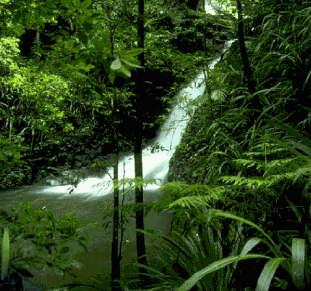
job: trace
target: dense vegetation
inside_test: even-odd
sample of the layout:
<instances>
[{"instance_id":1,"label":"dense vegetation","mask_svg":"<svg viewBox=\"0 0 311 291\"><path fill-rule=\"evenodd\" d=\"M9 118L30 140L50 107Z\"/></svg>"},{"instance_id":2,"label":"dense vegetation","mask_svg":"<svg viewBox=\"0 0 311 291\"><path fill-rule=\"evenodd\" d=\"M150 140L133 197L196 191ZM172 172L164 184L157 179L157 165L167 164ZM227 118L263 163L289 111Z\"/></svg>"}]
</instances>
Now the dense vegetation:
<instances>
[{"instance_id":1,"label":"dense vegetation","mask_svg":"<svg viewBox=\"0 0 311 291\"><path fill-rule=\"evenodd\" d=\"M292 238L301 238L302 244L310 244L310 151L311 147L310 130L310 23L311 17L310 5L305 1L264 1L252 2L244 1L246 43L254 84L254 91L249 89L240 55L241 51L238 40L234 41L230 50L213 71L208 72L206 94L201 98L196 112L171 163L170 172L170 183L164 186L163 202L174 212L174 229L178 232L172 237L170 247L175 243L180 254L172 258L172 276L184 278L192 275L210 263L229 255L239 255L250 237L262 237L257 230L244 224L235 227L232 223L225 221L218 225L207 223L214 214L208 209L217 208L230 211L254 222L265 230L277 246L277 254L269 247L254 243L248 251L275 257L287 258L291 257ZM229 269L197 284L198 290L218 290L254 288L264 263L240 263L231 269L232 274L228 275ZM298 283L293 272L294 258L291 266L281 263L287 272L278 271L272 283L274 289L300 290L306 288L310 281L310 259L304 256L305 277ZM264 267L272 273L275 269L271 265ZM175 286L177 279L175 277L171 286ZM300 252L305 251L302 245Z\"/></svg>"},{"instance_id":2,"label":"dense vegetation","mask_svg":"<svg viewBox=\"0 0 311 291\"><path fill-rule=\"evenodd\" d=\"M136 44L136 10L134 1L29 1L26 6L23 1L1 1L1 93L0 114L1 137L1 187L27 183L43 177L56 167L79 168L87 166L114 150L113 134L117 129L122 136L122 150L130 150L129 144L133 138L132 128L135 124L135 114L133 106L135 88L134 81L139 65L137 57L141 51ZM201 51L205 32L200 15L161 1L153 1L146 6L145 72L144 84L146 97L143 105L144 111L144 138L153 137L172 96L180 84L191 75L201 59L199 54L194 53ZM188 45L192 45L190 51L184 51ZM193 43L185 45L186 40Z\"/></svg>"},{"instance_id":3,"label":"dense vegetation","mask_svg":"<svg viewBox=\"0 0 311 291\"><path fill-rule=\"evenodd\" d=\"M216 16L204 13L203 1L175 1L155 0L145 1L143 29L145 33L142 46L137 37L137 24L141 21L136 1L128 0L108 1L70 0L36 1L2 0L0 4L0 187L4 188L32 182L59 170L103 167L106 155L123 152L135 150L138 132L131 130L140 123L143 142L153 137L181 84L200 70L205 72L206 92L196 103L196 110L170 165L169 182L163 186L160 200L144 208L171 213L171 232L165 236L138 227L154 244L147 251L148 262L138 257L139 265L130 272L119 274L121 256L116 255L118 263L112 262L112 289L193 290L308 290L311 285L310 256L306 250L310 247L311 123L311 9L310 2L302 0L215 1L222 4ZM1 282L18 281L36 269L48 266L67 274L71 273L74 263L66 259L74 240L85 246L84 238L80 234L77 221L71 216L57 218L51 212L30 208L28 204L0 213L1 227L5 228L1 244ZM230 39L234 41L213 70L208 69L208 61L221 53L224 41ZM114 230L122 232L124 211L114 204ZM133 205L126 213L133 214L141 205ZM137 108L137 95L144 93L139 103L141 111ZM98 290L109 290L109 284L104 286L98 286ZM119 195L117 190L121 184L115 183L115 195ZM10 246L14 251L9 263ZM85 289L88 282L79 282Z\"/></svg>"}]
</instances>

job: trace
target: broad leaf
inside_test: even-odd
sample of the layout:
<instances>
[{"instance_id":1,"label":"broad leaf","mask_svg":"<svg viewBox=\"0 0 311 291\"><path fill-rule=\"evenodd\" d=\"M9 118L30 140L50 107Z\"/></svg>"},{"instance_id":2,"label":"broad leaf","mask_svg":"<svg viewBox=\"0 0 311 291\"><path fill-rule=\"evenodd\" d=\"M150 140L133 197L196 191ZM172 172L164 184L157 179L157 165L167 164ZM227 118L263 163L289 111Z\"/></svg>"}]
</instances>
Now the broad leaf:
<instances>
[{"instance_id":1,"label":"broad leaf","mask_svg":"<svg viewBox=\"0 0 311 291\"><path fill-rule=\"evenodd\" d=\"M110 68L113 70L120 70L122 66L122 65L121 61L119 57L118 57L111 63Z\"/></svg>"},{"instance_id":2,"label":"broad leaf","mask_svg":"<svg viewBox=\"0 0 311 291\"><path fill-rule=\"evenodd\" d=\"M5 228L3 234L2 242L1 255L1 280L3 280L7 277L8 273L9 264L10 250L10 245L9 232L7 228Z\"/></svg>"},{"instance_id":3,"label":"broad leaf","mask_svg":"<svg viewBox=\"0 0 311 291\"><path fill-rule=\"evenodd\" d=\"M242 250L240 254L243 255L247 254L248 253L261 242L262 242L262 239L255 237L256 238L252 238L247 241Z\"/></svg>"},{"instance_id":4,"label":"broad leaf","mask_svg":"<svg viewBox=\"0 0 311 291\"><path fill-rule=\"evenodd\" d=\"M120 69L120 72L124 74L126 77L130 78L131 77L131 73L126 66L122 65Z\"/></svg>"},{"instance_id":5,"label":"broad leaf","mask_svg":"<svg viewBox=\"0 0 311 291\"><path fill-rule=\"evenodd\" d=\"M194 274L181 285L177 290L178 291L185 291L189 290L197 284L197 282L207 275L223 268L233 263L244 260L253 259L269 259L269 257L261 255L253 254L249 254L247 255L231 256L214 262Z\"/></svg>"},{"instance_id":6,"label":"broad leaf","mask_svg":"<svg viewBox=\"0 0 311 291\"><path fill-rule=\"evenodd\" d=\"M292 243L292 263L291 267L292 267L291 273L293 282L295 286L299 289L304 289L305 285L304 275L305 265L306 252L305 241L304 239L297 238L293 238Z\"/></svg>"},{"instance_id":7,"label":"broad leaf","mask_svg":"<svg viewBox=\"0 0 311 291\"><path fill-rule=\"evenodd\" d=\"M134 68L138 68L142 69L143 67L139 65L129 61L122 58L122 62L130 67Z\"/></svg>"},{"instance_id":8,"label":"broad leaf","mask_svg":"<svg viewBox=\"0 0 311 291\"><path fill-rule=\"evenodd\" d=\"M272 280L276 271L281 263L287 259L284 258L272 258L274 259L270 259L265 265L258 279L256 289L255 291L268 291L270 287L271 283Z\"/></svg>"}]
</instances>

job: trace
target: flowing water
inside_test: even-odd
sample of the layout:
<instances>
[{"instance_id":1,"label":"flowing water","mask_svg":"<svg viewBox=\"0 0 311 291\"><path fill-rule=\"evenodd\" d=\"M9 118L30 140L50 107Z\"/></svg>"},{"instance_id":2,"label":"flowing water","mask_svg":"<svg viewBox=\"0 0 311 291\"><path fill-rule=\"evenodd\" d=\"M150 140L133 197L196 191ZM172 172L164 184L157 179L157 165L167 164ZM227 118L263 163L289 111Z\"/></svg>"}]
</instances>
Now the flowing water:
<instances>
[{"instance_id":1,"label":"flowing water","mask_svg":"<svg viewBox=\"0 0 311 291\"><path fill-rule=\"evenodd\" d=\"M77 273L79 280L85 282L98 274L107 274L106 282L109 282L110 266L110 255L111 231L103 229L102 224L106 208L112 205L112 185L111 181L112 169L108 169L110 173L99 177L89 177L81 181L73 191L71 185L53 186L42 186L37 185L22 187L18 189L1 193L1 208L7 208L17 202L29 201L32 206L51 209L60 215L70 212L76 215L80 220L85 233L89 238L88 253L75 254L78 259L84 265ZM200 72L176 97L176 103L156 138L151 145L143 149L143 170L145 179L156 179L153 183L145 186L145 200L155 200L158 196L158 189L165 181L169 166L169 161L179 144L190 117L194 109L193 101L204 93L205 88L204 73ZM123 263L135 257L135 228L134 219L126 225L123 251L125 259ZM34 283L43 289L28 289L32 290L46 290L47 286L56 286L60 284L69 283L71 279L42 273L38 273L35 278ZM151 212L146 218L145 224L146 228L166 232L170 229L168 215L157 215ZM132 154L123 157L119 164L119 177L134 178L134 162ZM216 58L209 65L209 69L213 68L220 58ZM233 43L229 40L225 45L225 50ZM155 145L162 150L154 151Z\"/></svg>"},{"instance_id":2,"label":"flowing water","mask_svg":"<svg viewBox=\"0 0 311 291\"><path fill-rule=\"evenodd\" d=\"M70 211L79 217L86 234L90 237L89 253L76 255L84 266L76 273L83 282L98 274L106 273L109 277L110 269L110 250L111 236L110 231L105 231L102 227L105 205L112 205L111 195L112 191L112 185L111 181L112 169L108 169L109 173L99 177L89 177L83 180L69 193L72 189L72 185L52 186L42 186L37 185L24 187L11 191L1 192L1 208L7 208L16 202L29 201L34 207L45 207L53 210L60 215ZM143 150L143 171L145 179L155 179L153 183L145 186L145 200L156 199L158 195L158 189L165 181L168 172L169 161L179 144L190 117L194 109L192 104L194 100L203 94L205 89L204 75L201 71L190 84L180 91L176 97L177 101L155 140ZM125 235L125 242L123 252L127 260L135 257L134 239L135 235L134 223L128 223ZM159 230L165 232L169 227L166 215L158 216L151 212L146 218L146 228ZM119 176L125 178L134 178L134 161L132 155L126 155L119 162ZM46 290L47 286L56 285L60 283L71 282L65 278L36 274L35 285L43 285L42 290ZM209 63L209 69L213 68L220 58L218 58ZM228 41L225 45L225 50L231 45L232 41ZM160 148L156 152L153 148ZM41 289L28 289L32 291Z\"/></svg>"},{"instance_id":3,"label":"flowing water","mask_svg":"<svg viewBox=\"0 0 311 291\"><path fill-rule=\"evenodd\" d=\"M81 181L73 191L71 185L53 186L41 186L37 185L25 187L16 190L1 193L1 205L6 209L15 202L29 201L32 206L51 209L60 215L69 212L75 214L80 220L86 234L90 238L88 254L77 254L78 260L82 262L84 266L77 274L80 280L86 282L91 277L104 272L109 276L110 270L110 256L111 230L102 228L103 218L108 205L112 206L112 185L111 181L112 169L108 169L110 173L99 177L89 177ZM201 72L189 85L178 94L177 101L170 114L154 142L143 150L143 165L144 179L156 179L156 182L145 187L144 192L145 200L152 200L158 197L158 189L165 179L168 171L169 161L180 141L188 121L192 101L203 94L205 87L204 76ZM126 226L123 254L127 261L135 257L135 226L133 218ZM157 215L151 212L146 218L145 224L147 229L152 229L164 232L169 231L169 218L165 215ZM69 282L69 279L39 273L36 274L35 283L44 289L48 286L55 286ZM123 158L119 164L119 177L134 178L134 162L132 154ZM154 144L160 147L160 151L153 151ZM217 60L209 65L214 66Z\"/></svg>"},{"instance_id":4,"label":"flowing water","mask_svg":"<svg viewBox=\"0 0 311 291\"><path fill-rule=\"evenodd\" d=\"M193 101L203 94L205 89L204 73L200 72L189 85L179 92L176 97L177 101L166 121L162 127L157 137L152 144L144 149L142 154L143 164L143 173L144 179L150 179L155 180L152 184L148 184L145 188L145 190L153 191L158 189L162 185L166 178L168 171L170 158L172 157L180 141L194 108ZM73 189L71 185L53 186L49 186L39 189L40 193L50 194L65 195L69 193L90 198L98 198L112 193L112 183L113 169L109 167L108 173L100 177L89 177L83 180ZM133 155L126 155L119 163L119 177L130 179L135 178L134 165L134 159ZM209 63L209 69L213 69L221 57L219 57ZM229 40L225 45L225 50L233 43Z\"/></svg>"}]
</instances>

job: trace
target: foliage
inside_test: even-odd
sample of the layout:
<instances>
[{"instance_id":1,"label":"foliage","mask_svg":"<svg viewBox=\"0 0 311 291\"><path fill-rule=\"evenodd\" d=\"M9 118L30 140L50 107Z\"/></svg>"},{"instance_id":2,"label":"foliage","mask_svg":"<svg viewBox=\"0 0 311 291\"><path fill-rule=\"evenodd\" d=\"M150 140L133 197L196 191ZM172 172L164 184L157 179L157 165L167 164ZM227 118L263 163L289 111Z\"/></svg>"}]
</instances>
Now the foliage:
<instances>
[{"instance_id":1,"label":"foliage","mask_svg":"<svg viewBox=\"0 0 311 291\"><path fill-rule=\"evenodd\" d=\"M136 35L135 21L137 17L136 4L132 1L64 1L28 1L26 6L23 1L14 0L0 2L0 60L0 126L3 138L18 137L29 150L21 159L25 161L15 184L30 182L45 175L52 168L62 166L66 169L86 167L94 160L114 151L113 136L116 129L119 133L120 146L125 151L130 150L133 133L131 129L135 124L135 113L133 107L135 89L134 82L139 68L137 57L140 52L135 43ZM158 116L165 113L171 98L176 92L181 82L186 80L196 72L205 58L202 45L207 33L222 35L218 48L226 37L218 24L213 25L216 19L206 19L202 13L188 10L166 1L154 0L146 3L145 90L148 100L144 100L144 138L152 138L161 122ZM182 48L184 41L195 43L197 39L200 44L189 53L190 48L186 49ZM209 56L215 50L209 39ZM2 184L9 186L14 179L9 179ZM204 27L207 22L209 27L208 32Z\"/></svg>"},{"instance_id":2,"label":"foliage","mask_svg":"<svg viewBox=\"0 0 311 291\"><path fill-rule=\"evenodd\" d=\"M85 247L85 242L83 237L81 236L77 219L71 215L67 214L58 219L53 212L45 208L39 209L30 207L28 203L13 207L9 212L2 211L0 217L2 226L7 228L10 233L10 264L9 268L11 273L16 272L23 276L32 276L32 271L40 271L44 269L56 271L62 274L70 274L75 268L79 267L79 263L73 260L70 250L75 246Z\"/></svg>"},{"instance_id":3,"label":"foliage","mask_svg":"<svg viewBox=\"0 0 311 291\"><path fill-rule=\"evenodd\" d=\"M256 30L258 37L252 38L248 45L258 87L257 92L250 96L242 86L241 65L239 61L237 47L234 42L229 53L225 54L224 59L207 77L207 90L206 95L202 100L192 121L171 163L170 179L181 179L187 182L213 185L217 187L227 185L241 198L251 202L249 198L261 199L255 203L270 204L271 198L275 201L284 192L288 193L293 185L304 184L308 189L309 181L309 155L306 151L302 152L297 145L301 148L309 144L308 123L309 110L307 106L309 90L308 82L304 82L306 86L299 86L303 83L294 78L295 74L302 71L298 59L294 66L284 61L286 43L292 43L292 49L299 58L305 58L304 80L308 79L309 61L299 43L308 39L307 34L301 33L301 39L294 38L303 22L308 20L308 8L294 4L295 9L289 5L283 14L284 20L280 20L272 8L273 4L268 1L264 12L273 11L261 20L260 29ZM272 34L282 31L287 37L278 40L274 40L275 46L270 46ZM260 98L260 108L252 108L252 99ZM295 19L295 26L290 26L289 17ZM293 136L292 123L298 127ZM284 66L276 73L279 67L278 62ZM261 8L261 3L252 7ZM268 57L274 57L274 62ZM302 141L301 135L306 136ZM303 21L301 16L306 15ZM182 164L185 160L187 165Z\"/></svg>"},{"instance_id":4,"label":"foliage","mask_svg":"<svg viewBox=\"0 0 311 291\"><path fill-rule=\"evenodd\" d=\"M183 233L174 232L169 236L162 236L146 232L150 237L156 241L158 255L153 262L152 266L147 268L152 281L151 290L175 289L180 290L189 290L195 286L199 290L228 290L250 288L258 290L269 290L270 286L280 287L284 286L290 290L305 290L310 282L310 276L309 267L311 262L306 250L310 241L300 238L293 237L290 241L275 240L257 224L228 212L217 210L209 210L204 214L205 225L197 229L193 228ZM230 224L231 232L230 236L225 235L225 230L214 220L224 218L239 222L237 226ZM243 224L252 228L256 231L256 236L248 238L244 234L249 232L248 228L243 226ZM266 260L265 264L260 263L262 259ZM277 271L281 267L285 272ZM253 260L249 262L241 262L245 260ZM290 228L287 233L291 235Z\"/></svg>"},{"instance_id":5,"label":"foliage","mask_svg":"<svg viewBox=\"0 0 311 291\"><path fill-rule=\"evenodd\" d=\"M252 267L257 271L263 267L257 283L257 290L268 290L271 283L276 288L306 288L309 274L304 274L304 264L309 260L304 251L310 237L310 205L311 163L310 42L311 12L308 1L243 0L246 44L254 81L254 91L246 89L238 42L234 41L229 51L220 56L221 60L213 70L207 69L209 57L221 51L222 43L232 34L237 22L234 1L219 1L219 16L203 13L203 1L170 1L158 0L146 1L146 23L145 68L140 67L136 57L142 52L135 47L137 14L134 1L58 1L33 1L8 0L0 2L0 188L31 181L40 174L37 169L52 169L58 166L77 168L88 166L93 159L95 164L102 165L102 155L131 149L135 134L135 81L139 70L144 70L144 91L147 97L143 102L143 134L145 138L152 138L163 114L179 84L203 68L207 90L197 104L197 109L171 162L169 183L162 188L164 193L156 207L173 214L172 228L174 232L160 243L166 261L160 260L155 268L148 269L153 284L161 282L158 288L177 288L187 278L193 275L181 288L189 289L196 284L200 290L229 290L233 288L256 287L254 275L243 286L238 270L246 271L251 264L240 260L263 256L269 261L263 266L256 260ZM71 266L69 261L62 261L67 254L73 238L80 238L75 220L67 218L58 219L48 210L35 210L25 205L1 216L4 225L9 227L12 251L10 268L17 271L49 265L66 273ZM221 208L237 214L214 212L214 216L230 218L244 224L245 229L235 229L232 223L217 223L204 227L210 208ZM120 182L131 189L133 181ZM258 254L248 254L252 249Z\"/></svg>"},{"instance_id":6,"label":"foliage","mask_svg":"<svg viewBox=\"0 0 311 291\"><path fill-rule=\"evenodd\" d=\"M310 223L310 139L310 56L305 52L310 49L310 38L308 22L310 18L310 10L305 0L288 2L268 1L242 1L245 14L247 47L256 85L256 91L251 95L246 88L243 81L242 69L237 42L233 43L230 49L212 71L206 71L206 92L198 104L197 109L171 162L169 178L171 182L164 186L161 208L173 212L173 229L181 234L187 235L196 229L199 234L207 212L214 207L232 211L256 223L256 229L266 229L271 243L276 251L264 267L260 277L258 269L262 267L258 261L253 265L259 277L257 290L268 290L271 283L277 289L293 290L306 288L302 284L309 284L309 279L298 282L290 267L295 265L294 261L309 261L303 249L309 243ZM224 253L230 253L230 246L226 245L232 236L232 224L223 223L216 226L224 232ZM238 274L246 271L250 264L243 263L241 272L236 269L230 288L243 285L244 279ZM262 254L271 256L272 249L260 245L255 248ZM199 273L200 267L196 269L193 279L198 278L213 265L209 265ZM255 278L250 275L248 284L255 289ZM246 236L251 237L254 233L253 229L246 227ZM225 254L220 260L227 262ZM300 274L304 273L300 267Z\"/></svg>"},{"instance_id":7,"label":"foliage","mask_svg":"<svg viewBox=\"0 0 311 291\"><path fill-rule=\"evenodd\" d=\"M265 264L257 282L256 291L260 291L269 290L271 282L278 267L281 266L290 274L293 284L291 288L295 287L300 290L303 290L306 286L306 282L311 281L307 278L305 281L305 275L310 276L308 272L310 263L310 259L306 257L306 249L305 240L300 238L293 238L292 242L290 258L282 257L287 255L287 249L284 251L282 247L283 243L277 244L273 241L271 237L264 232L260 227L245 219L226 212L218 211L210 211L211 218L216 217L220 217L232 219L249 225L257 229L264 237L264 239L251 238L245 245L242 250L240 255L235 257L228 257L212 263L212 264L197 272L193 275L178 288L178 290L189 290L201 279L208 274L216 271L224 267L229 264L246 259L252 259L260 258L261 255L246 255L250 251L261 242L265 244L268 248L268 253L270 252L277 257L271 258L262 255L262 257L270 260ZM287 285L286 279L278 280Z\"/></svg>"},{"instance_id":8,"label":"foliage","mask_svg":"<svg viewBox=\"0 0 311 291\"><path fill-rule=\"evenodd\" d=\"M15 137L11 140L4 138L2 134L0 134L0 178L1 180L0 185L0 189L8 185L12 185L19 180L23 179L24 175L18 169L22 164L21 158L23 152L27 149L21 145L20 137Z\"/></svg>"},{"instance_id":9,"label":"foliage","mask_svg":"<svg viewBox=\"0 0 311 291\"><path fill-rule=\"evenodd\" d=\"M7 228L5 228L3 232L2 242L1 247L2 245L1 252L1 280L3 280L7 277L8 273L9 264L10 256L10 243L9 232Z\"/></svg>"},{"instance_id":10,"label":"foliage","mask_svg":"<svg viewBox=\"0 0 311 291\"><path fill-rule=\"evenodd\" d=\"M158 255L153 257L152 263L147 269L149 275L151 279L151 290L177 289L182 283L184 279L190 276L208 263L219 260L224 256L223 240L222 233L211 225L206 225L197 232L194 227L187 231L180 233L174 230L169 236L165 236L148 232L145 233L154 240L154 250ZM232 267L212 274L201 281L196 285L200 290L229 290L229 285L233 272ZM232 240L232 244L233 248L232 255L236 255L240 245L240 239L238 234Z\"/></svg>"}]
</instances>

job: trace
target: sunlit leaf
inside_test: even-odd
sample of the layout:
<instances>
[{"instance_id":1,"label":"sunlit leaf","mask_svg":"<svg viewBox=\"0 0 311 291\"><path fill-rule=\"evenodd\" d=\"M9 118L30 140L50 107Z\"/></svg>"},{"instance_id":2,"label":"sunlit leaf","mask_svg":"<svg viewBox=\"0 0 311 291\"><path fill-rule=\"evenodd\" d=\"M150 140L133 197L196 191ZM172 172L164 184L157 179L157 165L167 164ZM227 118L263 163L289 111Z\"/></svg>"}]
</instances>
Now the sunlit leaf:
<instances>
[{"instance_id":1,"label":"sunlit leaf","mask_svg":"<svg viewBox=\"0 0 311 291\"><path fill-rule=\"evenodd\" d=\"M124 59L122 59L122 62L130 67L135 68L139 68L139 69L143 68L143 67L139 65Z\"/></svg>"},{"instance_id":2,"label":"sunlit leaf","mask_svg":"<svg viewBox=\"0 0 311 291\"><path fill-rule=\"evenodd\" d=\"M257 282L256 291L268 291L270 287L271 283L272 280L276 271L281 263L287 259L284 258L272 258L274 259L270 259L265 265L259 277Z\"/></svg>"},{"instance_id":3,"label":"sunlit leaf","mask_svg":"<svg viewBox=\"0 0 311 291\"><path fill-rule=\"evenodd\" d=\"M110 68L113 70L120 70L122 66L122 65L121 61L119 57L118 57L111 63Z\"/></svg>"},{"instance_id":4,"label":"sunlit leaf","mask_svg":"<svg viewBox=\"0 0 311 291\"><path fill-rule=\"evenodd\" d=\"M306 253L305 240L303 239L297 238L293 238L292 241L292 246L291 250L292 254L292 271L291 271L293 282L298 289L304 289L305 285L304 279L305 261Z\"/></svg>"},{"instance_id":5,"label":"sunlit leaf","mask_svg":"<svg viewBox=\"0 0 311 291\"><path fill-rule=\"evenodd\" d=\"M178 291L187 291L189 290L197 284L197 282L207 275L223 268L233 263L238 262L243 260L254 259L268 259L269 257L263 255L251 254L247 255L232 256L216 261L199 271L194 274L181 285L177 290Z\"/></svg>"},{"instance_id":6,"label":"sunlit leaf","mask_svg":"<svg viewBox=\"0 0 311 291\"><path fill-rule=\"evenodd\" d=\"M1 280L3 280L7 277L8 273L9 264L10 252L10 245L9 230L6 228L5 227L3 234L2 242L1 255Z\"/></svg>"},{"instance_id":7,"label":"sunlit leaf","mask_svg":"<svg viewBox=\"0 0 311 291\"><path fill-rule=\"evenodd\" d=\"M129 69L123 65L122 65L120 69L120 73L121 71L126 77L130 78L131 77L131 73Z\"/></svg>"},{"instance_id":8,"label":"sunlit leaf","mask_svg":"<svg viewBox=\"0 0 311 291\"><path fill-rule=\"evenodd\" d=\"M256 238L252 238L247 241L243 248L241 252L241 255L244 255L248 253L261 242L262 242L262 239L255 237Z\"/></svg>"}]
</instances>

